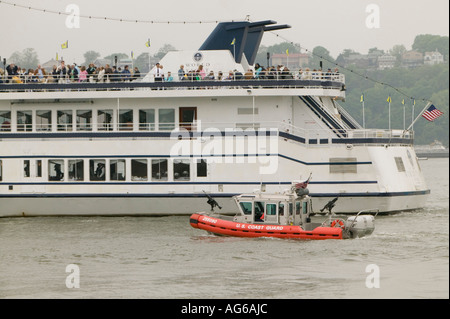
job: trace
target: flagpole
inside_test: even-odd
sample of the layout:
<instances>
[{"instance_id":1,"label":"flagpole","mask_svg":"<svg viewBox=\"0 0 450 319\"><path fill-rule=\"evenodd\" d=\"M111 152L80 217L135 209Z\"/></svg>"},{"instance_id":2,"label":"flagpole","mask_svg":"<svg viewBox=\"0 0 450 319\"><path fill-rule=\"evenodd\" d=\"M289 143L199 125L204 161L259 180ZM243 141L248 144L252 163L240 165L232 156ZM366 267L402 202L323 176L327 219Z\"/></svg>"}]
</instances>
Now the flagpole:
<instances>
[{"instance_id":1,"label":"flagpole","mask_svg":"<svg viewBox=\"0 0 450 319\"><path fill-rule=\"evenodd\" d=\"M391 131L391 100L390 95L388 100L389 100L388 104L389 102L389 131Z\"/></svg>"},{"instance_id":2,"label":"flagpole","mask_svg":"<svg viewBox=\"0 0 450 319\"><path fill-rule=\"evenodd\" d=\"M235 50L235 43L233 43L233 52L235 61L236 61ZM233 42L235 42L234 40Z\"/></svg>"},{"instance_id":3,"label":"flagpole","mask_svg":"<svg viewBox=\"0 0 450 319\"><path fill-rule=\"evenodd\" d=\"M360 101L362 104L362 111L363 125L363 129L365 129L365 106L364 101L365 103L364 94L362 94L361 97Z\"/></svg>"},{"instance_id":4,"label":"flagpole","mask_svg":"<svg viewBox=\"0 0 450 319\"><path fill-rule=\"evenodd\" d=\"M405 130L406 126L406 108L405 103L403 98L402 102L403 106L403 114L404 112L403 116L404 114L403 118L404 122L403 120L403 130Z\"/></svg>"},{"instance_id":5,"label":"flagpole","mask_svg":"<svg viewBox=\"0 0 450 319\"><path fill-rule=\"evenodd\" d=\"M413 99L412 112L411 124L412 122L411 126L412 131L413 129L414 120L415 106L415 99Z\"/></svg>"},{"instance_id":6,"label":"flagpole","mask_svg":"<svg viewBox=\"0 0 450 319\"><path fill-rule=\"evenodd\" d=\"M418 120L423 113L431 104L431 102L428 102L421 112L420 112L416 118L411 124L408 128L407 130L409 130L412 126L413 128L414 123Z\"/></svg>"},{"instance_id":7,"label":"flagpole","mask_svg":"<svg viewBox=\"0 0 450 319\"><path fill-rule=\"evenodd\" d=\"M363 99L362 104L362 109L363 113L362 111L363 115L362 113L363 117L363 127L365 130L365 103Z\"/></svg>"}]
</instances>

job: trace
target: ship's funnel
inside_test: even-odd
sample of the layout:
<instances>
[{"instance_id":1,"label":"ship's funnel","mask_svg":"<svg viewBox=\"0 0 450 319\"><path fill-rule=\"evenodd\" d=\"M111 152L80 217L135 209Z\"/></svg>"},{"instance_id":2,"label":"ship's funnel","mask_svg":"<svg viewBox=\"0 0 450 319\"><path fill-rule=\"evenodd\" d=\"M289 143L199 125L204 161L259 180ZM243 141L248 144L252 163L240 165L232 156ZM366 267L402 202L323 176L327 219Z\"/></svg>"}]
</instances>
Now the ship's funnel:
<instances>
[{"instance_id":1,"label":"ship's funnel","mask_svg":"<svg viewBox=\"0 0 450 319\"><path fill-rule=\"evenodd\" d=\"M264 32L282 29L290 28L290 25L273 25L277 23L272 20L264 20L266 21L252 22L245 21L237 22L220 22L198 50L229 50L234 57L236 63L241 63L243 54L245 54L247 60L250 65L254 64L256 57Z\"/></svg>"}]
</instances>

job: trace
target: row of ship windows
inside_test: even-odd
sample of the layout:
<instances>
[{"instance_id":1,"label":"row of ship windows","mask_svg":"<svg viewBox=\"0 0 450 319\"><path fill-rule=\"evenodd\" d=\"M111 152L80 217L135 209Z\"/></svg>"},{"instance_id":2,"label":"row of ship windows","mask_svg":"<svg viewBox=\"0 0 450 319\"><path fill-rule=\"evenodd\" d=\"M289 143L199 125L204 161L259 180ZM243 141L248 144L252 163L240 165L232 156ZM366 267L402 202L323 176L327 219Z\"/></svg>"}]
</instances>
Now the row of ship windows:
<instances>
[{"instance_id":1,"label":"row of ship windows","mask_svg":"<svg viewBox=\"0 0 450 319\"><path fill-rule=\"evenodd\" d=\"M49 181L84 181L85 179L91 181L148 181L150 175L152 181L168 181L168 175L169 161L166 159L132 159L128 161L124 159L49 159L47 166L48 167L47 174ZM171 160L173 167L173 181L189 181L191 177L191 161L184 159L176 159ZM34 177L43 178L43 160L23 160L23 177L26 178ZM339 165L329 165L329 173L357 173L357 165L352 163ZM203 159L196 159L196 177L207 177L207 162ZM406 172L402 157L394 157L395 162L398 172ZM330 163L337 162L356 161L356 158L330 158ZM0 159L0 181L2 181L3 175L3 163ZM127 166L129 166L131 177L127 180ZM89 168L89 173L85 175L85 166ZM68 175L64 174L67 170ZM35 172L32 177L32 171Z\"/></svg>"},{"instance_id":2,"label":"row of ship windows","mask_svg":"<svg viewBox=\"0 0 450 319\"><path fill-rule=\"evenodd\" d=\"M61 182L66 181L146 181L150 179L153 181L169 181L169 159L133 159L129 160L121 159L53 159L44 160L38 159L36 160L23 160L23 176L25 179L30 178L41 178L46 175L49 181ZM184 159L175 159L170 161L172 164L172 173L173 181L189 181L192 175L191 166L191 161ZM196 167L195 173L197 177L207 177L207 162L203 159L197 159L195 163ZM3 173L4 169L2 160L0 160L0 182L3 181ZM46 171L43 170L47 167Z\"/></svg>"},{"instance_id":3,"label":"row of ship windows","mask_svg":"<svg viewBox=\"0 0 450 319\"><path fill-rule=\"evenodd\" d=\"M0 109L0 131L6 132L15 131L21 132L42 131L50 131L54 130L61 131L90 131L94 130L103 131L111 131L115 129L114 123L117 123L117 130L133 130L133 124L136 117L139 119L138 124L139 130L154 130L158 127L159 130L173 130L175 127L175 108L141 109L137 110L129 109L120 109L115 113L113 109L91 110L37 110L5 111ZM52 127L52 123L56 123L56 128Z\"/></svg>"}]
</instances>

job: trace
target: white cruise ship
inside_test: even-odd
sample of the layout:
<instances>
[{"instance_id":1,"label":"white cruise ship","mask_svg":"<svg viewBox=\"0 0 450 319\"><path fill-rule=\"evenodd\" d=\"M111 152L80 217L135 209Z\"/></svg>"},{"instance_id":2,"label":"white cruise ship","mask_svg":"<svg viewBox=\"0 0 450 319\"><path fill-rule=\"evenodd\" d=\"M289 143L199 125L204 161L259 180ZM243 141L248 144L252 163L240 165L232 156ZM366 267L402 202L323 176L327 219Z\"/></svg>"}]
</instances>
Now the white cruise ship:
<instances>
[{"instance_id":1,"label":"white cruise ship","mask_svg":"<svg viewBox=\"0 0 450 319\"><path fill-rule=\"evenodd\" d=\"M309 187L316 213L330 200L338 197L334 213L353 213L363 209L379 209L382 213L422 208L429 194L413 146L413 132L400 130L364 129L337 103L345 99L345 77L337 73L316 74L291 78L280 73L257 79L240 78L217 80L218 72L244 74L250 69L254 71L255 57L264 32L290 27L271 21L249 22L220 22L198 51L171 51L159 62L174 75L174 82L155 82L151 71L142 81L90 83L0 84L0 216L85 215L157 215L188 214L209 209L206 194L214 197L221 207L221 213L232 212L235 206L231 196L255 191L266 192L283 192L295 180L305 180L311 175ZM186 72L202 65L207 74L214 72L215 79L198 81L178 80L178 68L184 64Z\"/></svg>"}]
</instances>

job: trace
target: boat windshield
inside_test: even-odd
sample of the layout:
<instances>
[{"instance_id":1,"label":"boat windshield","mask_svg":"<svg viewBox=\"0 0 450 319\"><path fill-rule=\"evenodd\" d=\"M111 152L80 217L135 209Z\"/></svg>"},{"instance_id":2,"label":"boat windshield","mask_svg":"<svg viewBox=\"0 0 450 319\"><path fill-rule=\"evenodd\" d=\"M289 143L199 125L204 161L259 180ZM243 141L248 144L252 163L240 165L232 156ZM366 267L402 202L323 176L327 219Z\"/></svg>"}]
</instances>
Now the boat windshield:
<instances>
[{"instance_id":1,"label":"boat windshield","mask_svg":"<svg viewBox=\"0 0 450 319\"><path fill-rule=\"evenodd\" d=\"M240 202L240 206L242 211L245 215L251 215L252 211L252 202Z\"/></svg>"}]
</instances>

